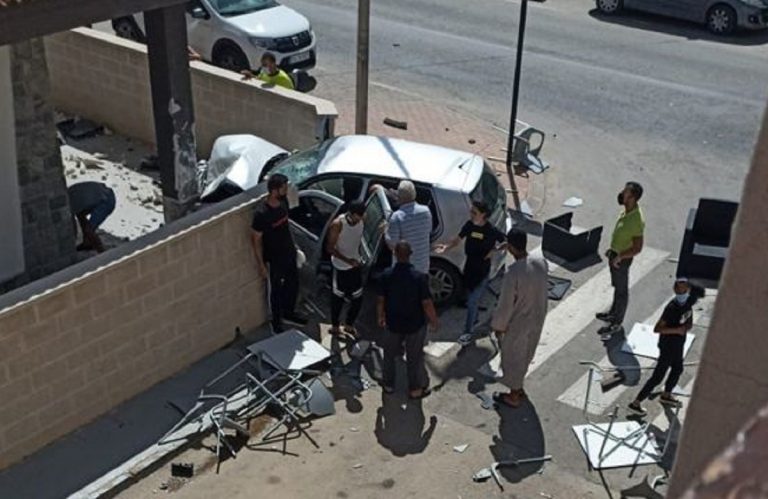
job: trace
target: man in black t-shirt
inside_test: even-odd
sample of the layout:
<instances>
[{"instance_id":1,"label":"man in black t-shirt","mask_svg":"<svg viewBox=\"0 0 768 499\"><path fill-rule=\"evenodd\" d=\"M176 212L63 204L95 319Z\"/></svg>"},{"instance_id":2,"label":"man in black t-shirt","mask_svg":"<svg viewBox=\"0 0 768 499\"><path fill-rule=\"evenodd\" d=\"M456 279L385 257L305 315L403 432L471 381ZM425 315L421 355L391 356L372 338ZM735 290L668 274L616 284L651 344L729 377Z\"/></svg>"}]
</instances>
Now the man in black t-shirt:
<instances>
[{"instance_id":1,"label":"man in black t-shirt","mask_svg":"<svg viewBox=\"0 0 768 499\"><path fill-rule=\"evenodd\" d=\"M438 254L446 252L465 240L465 252L466 258L463 273L464 287L467 293L467 312L463 334L458 341L463 344L468 343L472 340L472 332L479 313L479 303L487 286L491 267L491 258L493 251L504 250L505 235L487 221L491 211L486 203L479 201L474 201L470 213L471 219L465 223L458 235L447 244L436 245L435 250Z\"/></svg>"},{"instance_id":2,"label":"man in black t-shirt","mask_svg":"<svg viewBox=\"0 0 768 499\"><path fill-rule=\"evenodd\" d=\"M669 375L666 380L664 390L660 398L660 403L671 406L679 406L679 401L671 394L683 372L684 348L687 334L693 324L693 306L703 294L703 289L698 287L692 288L690 284L686 278L677 278L674 285L675 296L665 308L660 319L653 330L660 335L658 344L659 350L659 357L652 375L645 384L634 401L628 405L630 410L640 415L648 414L641 404L661 382L669 369Z\"/></svg>"},{"instance_id":3,"label":"man in black t-shirt","mask_svg":"<svg viewBox=\"0 0 768 499\"><path fill-rule=\"evenodd\" d=\"M283 320L301 327L306 326L307 320L294 311L298 290L297 251L290 230L288 205L287 200L288 178L281 174L274 174L269 177L267 186L269 191L267 197L256 204L252 225L252 243L259 273L262 278L268 279L269 285L268 293L270 302L272 328L275 333L283 331Z\"/></svg>"}]
</instances>

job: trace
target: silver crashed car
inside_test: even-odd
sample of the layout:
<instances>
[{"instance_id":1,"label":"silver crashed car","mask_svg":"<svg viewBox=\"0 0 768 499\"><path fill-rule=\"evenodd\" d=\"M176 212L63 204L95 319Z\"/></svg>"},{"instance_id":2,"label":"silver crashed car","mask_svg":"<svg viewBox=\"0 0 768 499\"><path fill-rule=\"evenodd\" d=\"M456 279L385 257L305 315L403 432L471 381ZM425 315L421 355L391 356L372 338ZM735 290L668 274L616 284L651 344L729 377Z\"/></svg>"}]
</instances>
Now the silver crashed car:
<instances>
[{"instance_id":1,"label":"silver crashed car","mask_svg":"<svg viewBox=\"0 0 768 499\"><path fill-rule=\"evenodd\" d=\"M606 14L614 14L625 8L706 24L710 32L719 35L727 35L739 28L751 30L768 28L768 0L596 0L596 5L599 11Z\"/></svg>"},{"instance_id":2,"label":"silver crashed car","mask_svg":"<svg viewBox=\"0 0 768 499\"><path fill-rule=\"evenodd\" d=\"M291 228L297 245L308 258L299 276L304 285L317 288L320 276L330 274L330 256L326 250L325 239L330 223L344 208L345 203L363 199L367 205L361 251L368 275L389 266L391 255L385 248L378 226L392 214L394 198L387 195L387 189L394 189L402 178L413 181L417 190L417 201L429 207L433 214L432 243L446 242L458 234L462 225L468 220L471 201L484 200L493 210L489 221L505 233L511 225L506 204L506 192L493 170L480 155L397 139L369 136L342 136L325 141L310 149L293 154L275 165L267 174L282 173L299 189L299 203L290 212ZM461 269L464 263L463 247L459 246L448 253L431 255L430 284L436 304L448 304L453 302L462 295ZM503 266L504 255L500 253L494 257L491 271L495 274ZM369 189L374 184L382 185L386 189Z\"/></svg>"}]
</instances>

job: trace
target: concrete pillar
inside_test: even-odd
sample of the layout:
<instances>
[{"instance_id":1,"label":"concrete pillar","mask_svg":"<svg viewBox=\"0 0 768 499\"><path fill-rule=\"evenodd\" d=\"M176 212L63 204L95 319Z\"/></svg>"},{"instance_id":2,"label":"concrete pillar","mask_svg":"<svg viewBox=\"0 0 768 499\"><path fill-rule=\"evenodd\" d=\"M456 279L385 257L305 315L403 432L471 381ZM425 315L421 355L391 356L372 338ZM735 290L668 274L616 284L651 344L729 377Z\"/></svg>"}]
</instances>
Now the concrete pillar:
<instances>
[{"instance_id":1,"label":"concrete pillar","mask_svg":"<svg viewBox=\"0 0 768 499\"><path fill-rule=\"evenodd\" d=\"M64 268L76 261L76 230L70 213L65 180L59 145L56 136L53 111L49 103L49 83L43 38L34 38L11 46L11 68L14 102L18 183L20 198L25 269L25 273L13 280L0 285L0 290L18 286Z\"/></svg>"},{"instance_id":2,"label":"concrete pillar","mask_svg":"<svg viewBox=\"0 0 768 499\"><path fill-rule=\"evenodd\" d=\"M194 130L194 117L188 57L185 11L185 3L149 11L144 14L147 39L150 76L157 148L166 222L183 216L197 196L196 169L196 150Z\"/></svg>"},{"instance_id":3,"label":"concrete pillar","mask_svg":"<svg viewBox=\"0 0 768 499\"><path fill-rule=\"evenodd\" d=\"M24 272L24 258L22 234L22 223L17 168L13 91L11 77L10 47L6 46L0 46L0 213L2 213L2 224L0 224L0 283L7 281Z\"/></svg>"},{"instance_id":4,"label":"concrete pillar","mask_svg":"<svg viewBox=\"0 0 768 499\"><path fill-rule=\"evenodd\" d=\"M753 418L768 401L768 335L765 330L768 323L768 202L768 112L765 117L750 171L746 177L738 214L734 226L728 257L708 334L685 422L667 497L673 499L680 497L713 458L727 447L745 423Z\"/></svg>"}]
</instances>

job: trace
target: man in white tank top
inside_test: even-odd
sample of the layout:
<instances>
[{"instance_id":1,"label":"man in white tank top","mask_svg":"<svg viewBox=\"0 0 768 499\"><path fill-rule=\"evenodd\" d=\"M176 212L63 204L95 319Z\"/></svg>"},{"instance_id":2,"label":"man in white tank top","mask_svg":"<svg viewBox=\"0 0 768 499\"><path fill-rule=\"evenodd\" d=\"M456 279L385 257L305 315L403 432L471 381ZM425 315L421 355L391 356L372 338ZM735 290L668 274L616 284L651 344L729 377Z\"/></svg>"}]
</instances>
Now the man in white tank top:
<instances>
[{"instance_id":1,"label":"man in white tank top","mask_svg":"<svg viewBox=\"0 0 768 499\"><path fill-rule=\"evenodd\" d=\"M350 304L345 318L344 332L357 337L357 331L354 325L361 308L363 291L362 278L362 263L359 251L364 227L363 219L365 211L365 205L361 202L355 201L348 204L348 212L339 216L332 222L327 240L327 249L330 254L333 268L333 279L331 303L331 320L332 326L330 333L334 335L341 334L340 319L343 306L345 301Z\"/></svg>"}]
</instances>

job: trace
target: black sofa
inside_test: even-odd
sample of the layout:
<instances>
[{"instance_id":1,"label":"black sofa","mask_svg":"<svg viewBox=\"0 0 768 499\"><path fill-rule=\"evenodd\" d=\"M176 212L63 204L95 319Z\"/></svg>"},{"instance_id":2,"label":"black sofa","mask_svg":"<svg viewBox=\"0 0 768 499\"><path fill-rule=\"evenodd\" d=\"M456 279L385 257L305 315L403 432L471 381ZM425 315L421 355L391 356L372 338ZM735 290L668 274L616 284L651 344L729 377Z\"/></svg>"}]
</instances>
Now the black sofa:
<instances>
[{"instance_id":1,"label":"black sofa","mask_svg":"<svg viewBox=\"0 0 768 499\"><path fill-rule=\"evenodd\" d=\"M724 200L701 198L698 207L690 210L680 251L676 276L702 281L718 283L725 262L730 241L732 227L738 208L738 203Z\"/></svg>"}]
</instances>

